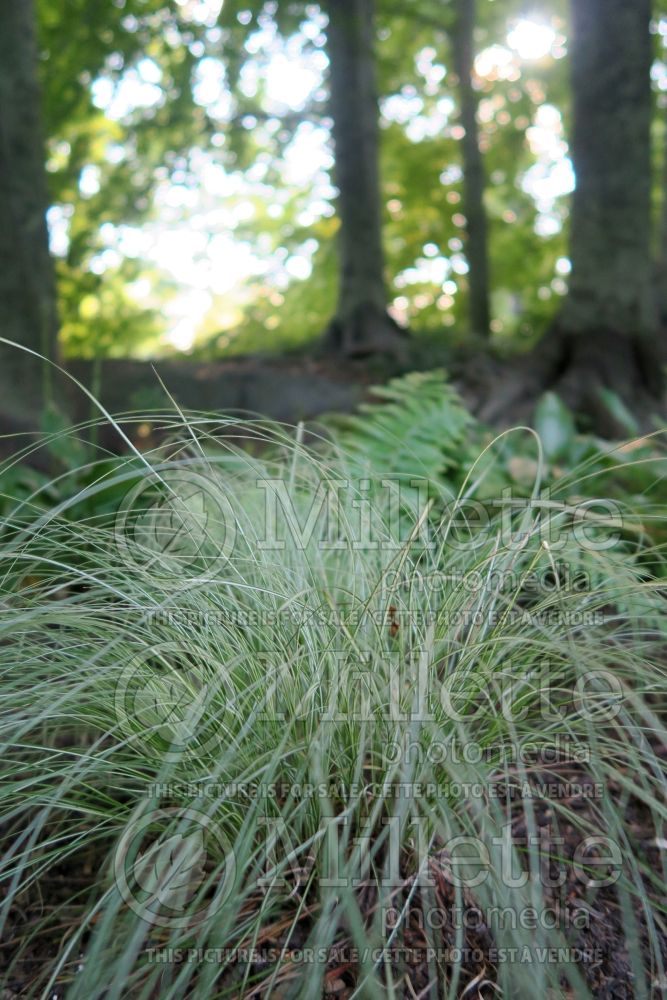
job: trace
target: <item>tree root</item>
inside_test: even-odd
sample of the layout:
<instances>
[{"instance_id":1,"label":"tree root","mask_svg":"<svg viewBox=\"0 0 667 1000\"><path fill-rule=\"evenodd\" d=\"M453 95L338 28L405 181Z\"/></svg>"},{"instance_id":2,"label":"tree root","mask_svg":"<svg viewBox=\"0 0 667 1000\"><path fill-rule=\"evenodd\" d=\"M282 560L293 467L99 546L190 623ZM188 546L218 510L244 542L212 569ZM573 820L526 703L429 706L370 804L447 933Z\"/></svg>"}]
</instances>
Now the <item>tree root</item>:
<instances>
[{"instance_id":1,"label":"tree root","mask_svg":"<svg viewBox=\"0 0 667 1000\"><path fill-rule=\"evenodd\" d=\"M325 332L322 343L322 353L349 359L359 359L378 355L382 355L398 362L407 360L407 343L408 333L385 311L370 303L364 303L357 306L346 316L336 316L330 323Z\"/></svg>"},{"instance_id":2,"label":"tree root","mask_svg":"<svg viewBox=\"0 0 667 1000\"><path fill-rule=\"evenodd\" d=\"M529 421L536 401L547 390L555 391L575 414L582 428L606 438L627 437L627 428L611 410L601 390L607 389L616 394L631 412L642 430L653 430L652 416L665 414L661 360L652 344L600 330L577 336L571 335L556 323L535 349L523 358L512 362L512 372L497 391L479 410L480 419L490 423L508 423L508 418Z\"/></svg>"}]
</instances>

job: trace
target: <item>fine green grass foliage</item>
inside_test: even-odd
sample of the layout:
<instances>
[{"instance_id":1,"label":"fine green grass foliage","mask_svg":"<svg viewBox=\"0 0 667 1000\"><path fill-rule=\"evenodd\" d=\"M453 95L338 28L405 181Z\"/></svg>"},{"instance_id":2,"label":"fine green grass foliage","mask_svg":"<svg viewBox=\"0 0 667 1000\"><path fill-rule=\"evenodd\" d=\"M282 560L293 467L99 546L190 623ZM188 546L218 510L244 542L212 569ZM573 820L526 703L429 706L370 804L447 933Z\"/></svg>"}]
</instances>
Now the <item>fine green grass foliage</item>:
<instances>
[{"instance_id":1,"label":"fine green grass foliage","mask_svg":"<svg viewBox=\"0 0 667 1000\"><path fill-rule=\"evenodd\" d=\"M665 594L660 580L661 454L651 445L651 494L641 511L606 491L629 459L606 454L554 478L528 431L500 435L449 477L455 447L468 448L465 419L446 424L452 398L431 403L431 431L410 432L415 394L406 411L392 389L379 438L372 417L359 429L329 425L326 433L200 416L153 416L161 442L145 452L95 459L5 501L2 527L0 647L2 651L2 930L5 985L23 996L134 998L488 996L596 996L596 983L611 981L619 952L633 995L649 997L665 982ZM506 472L518 436L536 469L528 488ZM405 430L398 461L391 434Z\"/></svg>"}]
</instances>

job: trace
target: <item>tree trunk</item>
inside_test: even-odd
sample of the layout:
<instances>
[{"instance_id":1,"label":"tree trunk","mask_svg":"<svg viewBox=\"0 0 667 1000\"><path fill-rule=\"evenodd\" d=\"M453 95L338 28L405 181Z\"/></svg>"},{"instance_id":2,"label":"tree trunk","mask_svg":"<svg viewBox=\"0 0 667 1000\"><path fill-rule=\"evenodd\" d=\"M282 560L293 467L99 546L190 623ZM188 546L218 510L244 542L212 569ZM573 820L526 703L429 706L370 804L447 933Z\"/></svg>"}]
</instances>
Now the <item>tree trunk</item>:
<instances>
[{"instance_id":1,"label":"tree trunk","mask_svg":"<svg viewBox=\"0 0 667 1000\"><path fill-rule=\"evenodd\" d=\"M576 177L571 219L570 252L572 267L569 291L558 325L576 390L590 395L591 386L604 385L629 398L649 391L656 395L660 388L656 346L657 328L651 277L651 158L650 131L652 108L650 77L652 50L650 32L651 0L572 0L572 35L571 50L574 111L572 154Z\"/></svg>"},{"instance_id":2,"label":"tree trunk","mask_svg":"<svg viewBox=\"0 0 667 1000\"><path fill-rule=\"evenodd\" d=\"M50 357L54 356L57 329L53 264L49 254L45 213L48 205L41 118L41 101L37 75L37 54L33 0L0 0L0 335ZM33 421L45 398L46 388L45 365L19 350L0 345L0 361L3 390L2 409Z\"/></svg>"},{"instance_id":3,"label":"tree trunk","mask_svg":"<svg viewBox=\"0 0 667 1000\"><path fill-rule=\"evenodd\" d=\"M574 120L570 147L577 180L571 211L570 253L572 268L568 295L559 316L535 352L529 355L494 398L481 408L481 418L493 421L503 412L521 413L523 402L551 387L602 436L623 437L627 433L601 389L613 390L631 407L642 427L650 428L652 415L662 407L662 374L651 255L651 160L650 131L652 107L650 76L652 49L650 32L651 0L571 0L572 22L571 52Z\"/></svg>"},{"instance_id":4,"label":"tree trunk","mask_svg":"<svg viewBox=\"0 0 667 1000\"><path fill-rule=\"evenodd\" d=\"M329 21L327 32L327 47L330 66L330 104L335 152L335 180L338 190L340 280L337 311L325 337L325 344L329 349L349 357L380 353L393 353L402 342L403 333L387 313L387 296L384 275L379 167L379 129L373 44L374 40L373 0L331 0L325 6Z\"/></svg>"},{"instance_id":5,"label":"tree trunk","mask_svg":"<svg viewBox=\"0 0 667 1000\"><path fill-rule=\"evenodd\" d=\"M663 153L662 202L656 244L656 258L654 272L654 285L655 299L658 316L658 326L662 349L665 351L665 334L667 334L667 116L662 115L665 120L665 135L663 141Z\"/></svg>"},{"instance_id":6,"label":"tree trunk","mask_svg":"<svg viewBox=\"0 0 667 1000\"><path fill-rule=\"evenodd\" d=\"M484 164L479 142L479 133L477 117L478 99L472 83L474 68L474 29L476 17L476 0L457 0L456 23L454 34L454 63L459 82L460 120L465 132L462 142L464 177L464 212L467 222L466 254L469 267L469 313L471 332L488 337L490 322L488 242L487 218L484 204L485 178Z\"/></svg>"}]
</instances>

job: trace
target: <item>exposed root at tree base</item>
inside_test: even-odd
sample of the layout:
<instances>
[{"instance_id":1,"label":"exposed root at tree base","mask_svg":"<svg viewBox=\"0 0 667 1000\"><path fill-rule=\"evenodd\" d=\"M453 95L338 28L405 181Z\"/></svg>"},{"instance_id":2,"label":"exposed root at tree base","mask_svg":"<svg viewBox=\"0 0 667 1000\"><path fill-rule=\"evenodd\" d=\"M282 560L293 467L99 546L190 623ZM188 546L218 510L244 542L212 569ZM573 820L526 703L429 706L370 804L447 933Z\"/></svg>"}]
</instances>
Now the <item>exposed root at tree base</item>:
<instances>
[{"instance_id":1,"label":"exposed root at tree base","mask_svg":"<svg viewBox=\"0 0 667 1000\"><path fill-rule=\"evenodd\" d=\"M363 358L379 355L400 361L407 359L407 331L400 327L392 317L384 310L368 302L357 306L347 315L334 317L324 334L322 348L324 353L347 359Z\"/></svg>"},{"instance_id":2,"label":"exposed root at tree base","mask_svg":"<svg viewBox=\"0 0 667 1000\"><path fill-rule=\"evenodd\" d=\"M610 406L602 390L609 390L617 395L632 414L641 430L654 430L653 415L664 416L666 411L662 384L661 361L653 346L603 330L592 331L585 336L572 336L556 324L536 348L518 362L512 361L512 372L478 409L478 414L482 420L495 424L530 421L536 401L547 390L555 391L577 416L583 429L607 438L627 437L628 428Z\"/></svg>"}]
</instances>

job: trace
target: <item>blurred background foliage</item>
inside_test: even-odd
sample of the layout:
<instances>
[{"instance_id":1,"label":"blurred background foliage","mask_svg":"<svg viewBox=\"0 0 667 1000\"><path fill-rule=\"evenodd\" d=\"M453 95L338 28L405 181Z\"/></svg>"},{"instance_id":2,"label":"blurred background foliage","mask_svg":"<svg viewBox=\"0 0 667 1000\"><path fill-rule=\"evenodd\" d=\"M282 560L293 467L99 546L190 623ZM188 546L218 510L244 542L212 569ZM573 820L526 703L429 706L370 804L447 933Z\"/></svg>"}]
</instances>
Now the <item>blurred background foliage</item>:
<instances>
[{"instance_id":1,"label":"blurred background foliage","mask_svg":"<svg viewBox=\"0 0 667 1000\"><path fill-rule=\"evenodd\" d=\"M87 357L154 356L183 352L207 359L247 352L277 352L312 344L333 311L336 289L335 212L322 14L316 4L205 0L119 0L94 6L84 0L39 0L38 11L51 203L48 215L52 250L57 259L62 344L66 355ZM566 139L570 109L567 61L567 4L559 0L534 8L515 0L478 3L474 84L479 94L480 144L485 158L492 280L492 331L496 345L510 349L537 341L566 291L568 198L574 182ZM452 67L453 4L410 0L378 0L376 51L381 114L384 233L393 314L420 335L444 335L453 343L464 336L468 286L463 240L461 135L458 82ZM654 69L656 149L662 148L667 18L654 20L656 59ZM663 196L656 180L656 212Z\"/></svg>"}]
</instances>

